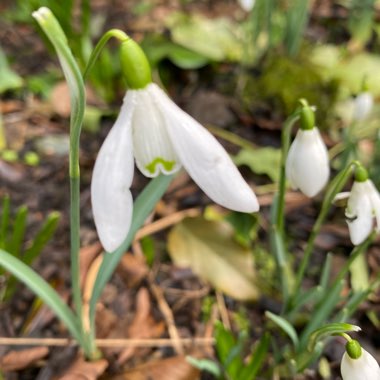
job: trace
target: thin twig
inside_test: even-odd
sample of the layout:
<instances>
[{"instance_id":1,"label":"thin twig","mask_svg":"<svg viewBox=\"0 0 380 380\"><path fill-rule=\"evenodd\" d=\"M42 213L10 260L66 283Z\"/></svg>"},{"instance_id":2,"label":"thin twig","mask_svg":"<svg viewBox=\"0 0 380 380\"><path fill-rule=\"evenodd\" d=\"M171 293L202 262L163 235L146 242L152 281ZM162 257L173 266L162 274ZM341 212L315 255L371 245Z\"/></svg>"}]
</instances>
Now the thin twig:
<instances>
[{"instance_id":1,"label":"thin twig","mask_svg":"<svg viewBox=\"0 0 380 380\"><path fill-rule=\"evenodd\" d=\"M154 222L143 227L137 232L135 236L135 240L138 240L144 237L162 230L171 226L181 221L187 217L195 217L201 215L201 210L197 208L192 208L177 212L166 217L160 219Z\"/></svg>"},{"instance_id":2,"label":"thin twig","mask_svg":"<svg viewBox=\"0 0 380 380\"><path fill-rule=\"evenodd\" d=\"M137 347L157 347L174 346L179 343L169 339L159 338L161 339L96 339L95 342L97 347L126 347L130 346ZM0 337L0 346L74 346L78 346L78 343L74 340L66 338L22 338ZM196 337L194 338L178 338L180 342L184 346L201 346L214 344L214 338L209 338Z\"/></svg>"}]
</instances>

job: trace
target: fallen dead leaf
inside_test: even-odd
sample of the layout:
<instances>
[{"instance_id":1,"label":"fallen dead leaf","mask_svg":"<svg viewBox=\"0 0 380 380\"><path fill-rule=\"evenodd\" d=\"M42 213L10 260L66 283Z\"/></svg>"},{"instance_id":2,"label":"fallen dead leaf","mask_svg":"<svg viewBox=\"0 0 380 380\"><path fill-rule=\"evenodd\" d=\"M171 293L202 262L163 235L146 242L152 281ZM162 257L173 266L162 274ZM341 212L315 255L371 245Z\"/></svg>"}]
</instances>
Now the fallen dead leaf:
<instances>
[{"instance_id":1,"label":"fallen dead leaf","mask_svg":"<svg viewBox=\"0 0 380 380\"><path fill-rule=\"evenodd\" d=\"M14 350L9 352L4 356L0 360L0 369L5 372L12 371L20 370L30 366L42 359L48 355L49 351L48 347L35 347L16 351Z\"/></svg>"},{"instance_id":2,"label":"fallen dead leaf","mask_svg":"<svg viewBox=\"0 0 380 380\"><path fill-rule=\"evenodd\" d=\"M137 294L136 301L136 313L134 318L128 329L128 338L156 338L161 336L165 329L164 321L156 322L151 314L151 302L148 290L145 288L141 288ZM128 347L119 354L118 361L119 365L125 362L133 356L139 348L135 347Z\"/></svg>"},{"instance_id":3,"label":"fallen dead leaf","mask_svg":"<svg viewBox=\"0 0 380 380\"><path fill-rule=\"evenodd\" d=\"M255 274L252 253L248 250L237 243L233 238L233 231L231 226L224 222L208 221L200 217L195 218L187 218L173 228L169 234L168 241L168 251L174 263L180 267L190 267L192 271L204 279L210 282L215 288L236 299L243 300L253 300L257 299L259 292L255 282Z\"/></svg>"},{"instance_id":4,"label":"fallen dead leaf","mask_svg":"<svg viewBox=\"0 0 380 380\"><path fill-rule=\"evenodd\" d=\"M105 378L108 380L196 380L200 378L200 371L194 367L187 361L184 355L179 356L152 362L142 365L118 375Z\"/></svg>"},{"instance_id":5,"label":"fallen dead leaf","mask_svg":"<svg viewBox=\"0 0 380 380\"><path fill-rule=\"evenodd\" d=\"M135 256L131 254L124 254L118 266L117 271L121 276L126 283L128 288L132 288L138 285L145 277L149 271L148 267L142 259Z\"/></svg>"},{"instance_id":6,"label":"fallen dead leaf","mask_svg":"<svg viewBox=\"0 0 380 380\"><path fill-rule=\"evenodd\" d=\"M108 366L108 362L104 359L99 360L90 362L85 361L83 357L79 357L75 362L67 371L64 375L58 378L57 380L95 380L99 378L103 374L105 370Z\"/></svg>"}]
</instances>

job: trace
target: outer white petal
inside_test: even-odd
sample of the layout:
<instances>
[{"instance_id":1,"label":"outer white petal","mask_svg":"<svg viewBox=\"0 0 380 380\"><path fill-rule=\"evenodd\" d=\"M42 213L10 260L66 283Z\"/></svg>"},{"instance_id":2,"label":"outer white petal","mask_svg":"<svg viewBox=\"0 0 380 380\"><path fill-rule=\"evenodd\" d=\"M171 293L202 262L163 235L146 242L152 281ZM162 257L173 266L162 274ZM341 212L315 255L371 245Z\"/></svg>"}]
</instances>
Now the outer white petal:
<instances>
[{"instance_id":1,"label":"outer white petal","mask_svg":"<svg viewBox=\"0 0 380 380\"><path fill-rule=\"evenodd\" d=\"M367 351L362 348L362 353L361 357L357 359L353 359L345 352L342 359L341 364L341 372L343 380L380 380L380 369L378 364L374 358Z\"/></svg>"},{"instance_id":2,"label":"outer white petal","mask_svg":"<svg viewBox=\"0 0 380 380\"><path fill-rule=\"evenodd\" d=\"M91 187L91 194L94 219L97 231L101 242L104 248L108 252L112 252L117 249L126 237L130 228L133 206L133 200L129 189L132 181L134 168L131 127L131 120L135 102L135 95L133 91L128 91L123 104L119 115L115 123L104 142L98 154L93 172Z\"/></svg>"},{"instance_id":3,"label":"outer white petal","mask_svg":"<svg viewBox=\"0 0 380 380\"><path fill-rule=\"evenodd\" d=\"M354 103L353 119L359 121L366 119L369 115L373 107L373 96L368 92L364 92L362 93L361 93L355 98Z\"/></svg>"},{"instance_id":4,"label":"outer white petal","mask_svg":"<svg viewBox=\"0 0 380 380\"><path fill-rule=\"evenodd\" d=\"M368 182L357 182L355 181L352 187L346 210L347 222L349 228L350 238L353 244L357 245L363 242L370 234L373 228L373 224L372 205L371 200L368 194Z\"/></svg>"},{"instance_id":5,"label":"outer white petal","mask_svg":"<svg viewBox=\"0 0 380 380\"><path fill-rule=\"evenodd\" d=\"M152 83L143 89L139 90L135 90L137 98L137 100L133 116L133 137L134 153L136 161L136 165L143 174L148 177L155 177L161 172L164 174L169 174L177 171L180 167L178 158L173 148L164 124L164 119L161 112L158 108L157 103L157 93L153 90L157 85ZM158 158L172 164L172 168L165 168L162 163L153 164ZM151 170L148 169L150 164Z\"/></svg>"},{"instance_id":6,"label":"outer white petal","mask_svg":"<svg viewBox=\"0 0 380 380\"><path fill-rule=\"evenodd\" d=\"M154 88L165 123L166 127L174 148L182 164L199 187L215 202L227 208L242 212L251 212L258 211L259 205L256 197L253 191L245 181L227 153L218 141L206 129L169 99L165 93L157 86Z\"/></svg>"},{"instance_id":7,"label":"outer white petal","mask_svg":"<svg viewBox=\"0 0 380 380\"><path fill-rule=\"evenodd\" d=\"M367 180L368 193L370 198L373 212L376 219L376 229L378 233L380 230L380 195L376 188L371 180Z\"/></svg>"},{"instance_id":8,"label":"outer white petal","mask_svg":"<svg viewBox=\"0 0 380 380\"><path fill-rule=\"evenodd\" d=\"M289 150L286 166L286 170L287 176L293 187L299 188L303 193L309 197L315 196L326 184L328 180L330 172L328 154L327 149L320 135L318 128L315 127L311 130L299 130Z\"/></svg>"}]
</instances>

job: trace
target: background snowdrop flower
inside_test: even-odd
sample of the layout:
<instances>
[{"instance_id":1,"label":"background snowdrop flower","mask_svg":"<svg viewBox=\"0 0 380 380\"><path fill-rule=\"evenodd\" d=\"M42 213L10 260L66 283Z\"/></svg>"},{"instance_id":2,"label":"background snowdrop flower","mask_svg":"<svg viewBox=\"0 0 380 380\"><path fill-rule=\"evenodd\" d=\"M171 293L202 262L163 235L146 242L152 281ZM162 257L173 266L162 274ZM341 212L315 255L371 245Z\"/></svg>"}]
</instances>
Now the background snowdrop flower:
<instances>
[{"instance_id":1,"label":"background snowdrop flower","mask_svg":"<svg viewBox=\"0 0 380 380\"><path fill-rule=\"evenodd\" d=\"M361 347L357 341L353 340L347 343L346 350L342 358L341 365L341 372L343 380L380 380L380 368L377 362L374 357ZM356 346L354 350L350 349L349 345ZM352 354L352 351L355 352L355 355Z\"/></svg>"},{"instance_id":2,"label":"background snowdrop flower","mask_svg":"<svg viewBox=\"0 0 380 380\"><path fill-rule=\"evenodd\" d=\"M372 110L374 101L372 95L368 92L362 92L355 98L353 102L354 106L353 111L353 120L358 121L360 121L364 120L368 117Z\"/></svg>"},{"instance_id":3,"label":"background snowdrop flower","mask_svg":"<svg viewBox=\"0 0 380 380\"><path fill-rule=\"evenodd\" d=\"M238 2L242 9L247 12L250 12L253 8L255 4L255 0L238 0Z\"/></svg>"},{"instance_id":4,"label":"background snowdrop flower","mask_svg":"<svg viewBox=\"0 0 380 380\"><path fill-rule=\"evenodd\" d=\"M311 197L315 196L326 184L329 178L330 171L329 164L328 152L317 127L314 126L314 118L311 114L312 110L309 106L305 106L305 117L301 117L301 129L299 129L295 138L289 150L286 163L286 174L291 186L295 189L300 189L306 196Z\"/></svg>"},{"instance_id":5,"label":"background snowdrop flower","mask_svg":"<svg viewBox=\"0 0 380 380\"><path fill-rule=\"evenodd\" d=\"M368 177L367 171L361 167L357 169L355 176L355 180L350 192L341 193L336 196L336 199L348 199L345 213L351 241L355 245L360 244L367 238L374 228L374 217L376 220L376 231L378 232L380 228L380 195L373 183Z\"/></svg>"},{"instance_id":6,"label":"background snowdrop flower","mask_svg":"<svg viewBox=\"0 0 380 380\"><path fill-rule=\"evenodd\" d=\"M146 177L155 177L162 173L166 175L175 173L183 166L198 185L213 201L227 208L242 212L258 212L259 205L255 194L245 181L227 153L222 146L202 125L181 109L155 83L147 83L145 74L140 86L134 77L123 103L119 116L106 139L98 155L93 173L91 190L94 219L100 239L106 251L111 252L118 248L128 233L131 221L133 203L129 188L133 177L133 157L137 166Z\"/></svg>"}]
</instances>

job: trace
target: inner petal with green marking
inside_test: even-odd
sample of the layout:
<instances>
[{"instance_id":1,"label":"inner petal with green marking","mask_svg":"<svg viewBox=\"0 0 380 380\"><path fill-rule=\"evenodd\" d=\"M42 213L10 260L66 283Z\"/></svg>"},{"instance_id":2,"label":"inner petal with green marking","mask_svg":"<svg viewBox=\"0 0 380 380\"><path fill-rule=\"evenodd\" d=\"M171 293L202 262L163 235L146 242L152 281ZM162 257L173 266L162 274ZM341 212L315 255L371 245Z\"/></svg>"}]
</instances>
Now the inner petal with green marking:
<instances>
[{"instance_id":1,"label":"inner petal with green marking","mask_svg":"<svg viewBox=\"0 0 380 380\"><path fill-rule=\"evenodd\" d=\"M157 157L151 162L147 165L145 167L153 176L156 172L158 168L159 172L161 170L164 174L172 172L177 162L173 161L168 161L160 157Z\"/></svg>"}]
</instances>

